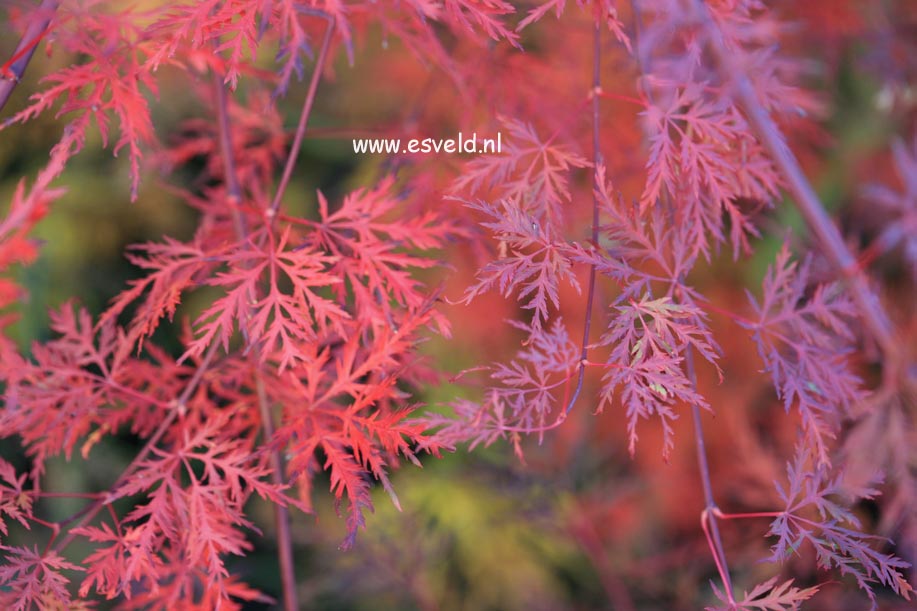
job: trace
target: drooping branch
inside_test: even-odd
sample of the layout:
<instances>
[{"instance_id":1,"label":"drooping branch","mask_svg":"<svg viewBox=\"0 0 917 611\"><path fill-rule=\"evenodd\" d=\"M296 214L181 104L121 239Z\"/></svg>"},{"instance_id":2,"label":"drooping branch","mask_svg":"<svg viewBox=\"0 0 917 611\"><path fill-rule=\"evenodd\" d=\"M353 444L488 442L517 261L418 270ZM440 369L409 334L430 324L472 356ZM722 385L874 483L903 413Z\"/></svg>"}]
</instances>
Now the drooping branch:
<instances>
[{"instance_id":1,"label":"drooping branch","mask_svg":"<svg viewBox=\"0 0 917 611\"><path fill-rule=\"evenodd\" d=\"M219 147L223 164L228 203L232 210L232 215L236 233L238 237L243 238L247 233L245 219L240 210L240 206L242 202L242 191L237 172L232 143L226 89L221 75L214 71L213 78L213 84L215 103L217 110L217 120Z\"/></svg>"},{"instance_id":2,"label":"drooping branch","mask_svg":"<svg viewBox=\"0 0 917 611\"><path fill-rule=\"evenodd\" d=\"M214 84L219 138L221 155L224 163L225 181L234 221L236 236L242 245L246 244L248 239L247 226L239 208L243 195L237 174L231 135L226 87L220 75L214 74ZM283 607L285 611L296 611L299 607L296 590L295 572L289 512L284 504L274 503L279 561L283 594ZM274 436L275 427L260 367L260 352L256 343L245 333L245 340L252 355L251 361L254 372L259 409L262 427L262 440L266 447L271 443ZM281 487L286 485L285 464L279 450L275 448L270 451L271 480L274 485ZM251 303L255 303L259 297L255 294L250 294Z\"/></svg>"},{"instance_id":3,"label":"drooping branch","mask_svg":"<svg viewBox=\"0 0 917 611\"><path fill-rule=\"evenodd\" d=\"M701 516L702 527L706 536L725 590L726 596L730 602L734 602L734 596L730 573L717 521L719 513L714 497L703 428L700 415L700 409L696 403L691 405L692 418L695 434L695 443L699 470L701 477L705 506ZM688 347L685 354L685 360L688 376L692 383L696 388L697 380L692 349Z\"/></svg>"},{"instance_id":4,"label":"drooping branch","mask_svg":"<svg viewBox=\"0 0 917 611\"><path fill-rule=\"evenodd\" d=\"M599 130L600 123L601 65L601 32L602 22L597 15L594 21L593 46L593 64L592 87L590 95L592 102L593 176L591 242L594 247L598 245L599 237L599 205L598 201L599 181L599 169L602 163ZM574 406L581 392L584 381L592 319L597 270L594 262L590 267L581 351L581 361L578 368L577 381L575 389L566 407L565 414L569 413Z\"/></svg>"},{"instance_id":5,"label":"drooping branch","mask_svg":"<svg viewBox=\"0 0 917 611\"><path fill-rule=\"evenodd\" d=\"M281 572L281 580L283 595L283 605L285 611L295 611L299 608L295 574L295 564L292 545L292 535L289 512L286 506L274 502L275 520L277 531L278 558ZM265 444L269 444L274 436L275 427L263 378L260 369L256 369L255 376L257 394L260 414L264 433L263 438ZM286 486L285 474L286 466L282 456L279 450L273 449L270 453L271 475L272 483L278 486ZM256 361L255 368L259 367Z\"/></svg>"},{"instance_id":6,"label":"drooping branch","mask_svg":"<svg viewBox=\"0 0 917 611\"><path fill-rule=\"evenodd\" d=\"M330 44L334 31L334 20L326 14L328 24L316 62L300 116L292 145L276 192L268 211L272 220L279 210L281 201L291 178L303 141L308 121L314 102L318 86L327 60Z\"/></svg>"}]
</instances>

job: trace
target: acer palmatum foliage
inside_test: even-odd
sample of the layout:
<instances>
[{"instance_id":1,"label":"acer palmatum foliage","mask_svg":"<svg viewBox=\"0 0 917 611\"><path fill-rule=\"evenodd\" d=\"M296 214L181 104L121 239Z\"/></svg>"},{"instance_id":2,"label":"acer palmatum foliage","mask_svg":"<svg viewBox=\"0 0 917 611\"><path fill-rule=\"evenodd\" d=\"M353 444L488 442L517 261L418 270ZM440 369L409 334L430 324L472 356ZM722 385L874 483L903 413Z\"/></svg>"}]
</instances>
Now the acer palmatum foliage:
<instances>
[{"instance_id":1,"label":"acer palmatum foliage","mask_svg":"<svg viewBox=\"0 0 917 611\"><path fill-rule=\"evenodd\" d=\"M284 607L298 607L288 509L310 512L313 481L324 470L348 528L343 547L353 547L377 483L400 505L388 474L403 459L419 464L418 453L510 439L521 458L527 433L540 437L586 409L617 422L630 456L641 450L641 432L657 431L665 461L677 460L678 418L690 411L699 452L702 528L719 581L708 597L727 609L797 609L820 587L770 576L738 596L726 554L721 520L770 518L775 563L810 544L819 566L851 578L876 605L879 585L908 599L907 563L866 532L850 502L877 497L876 475L884 470L892 499L881 527L901 534L901 553L913 562L917 536L912 468L914 415L911 310L898 311L880 298L868 264L898 257L913 269L914 151L901 138L891 146L899 185L867 184L861 192L889 217L858 260L821 205L793 151L811 148L803 136L817 132L825 101L810 91L804 39L782 14L758 0L509 3L471 0L392 2L261 0L145 3L142 7L98 0L11 2L5 14L22 40L0 72L4 102L40 46L56 61L2 122L1 137L12 138L30 122L53 112L62 136L33 180L22 178L0 227L0 271L36 258L29 232L65 190L54 183L95 134L128 157L131 200L138 197L148 168L176 171L175 188L199 217L191 240L168 237L130 247L126 257L142 272L97 316L70 302L52 313L52 338L23 352L8 337L0 340L4 397L0 436L17 437L32 465L24 471L0 461L1 600L7 608L78 608L104 597L129 608L230 608L271 599L228 571L227 557L247 555L259 530L246 502L255 495L274 507ZM313 108L328 83L351 68L332 68L338 56L423 86L423 103L399 109L402 131L452 123L503 131L506 154L460 160L456 165L400 154L385 163L400 170L335 199L318 192L308 214L289 190ZM724 513L714 502L721 485L706 457L700 413L748 407L722 405L699 378L730 382L729 351L755 351L776 395L799 430L788 479L766 511ZM439 378L441 364L419 359L418 345L432 335L449 336L446 301L472 307L490 291L516 303L504 342L515 355L487 366L477 395L451 402L452 414L416 413L416 391ZM730 251L737 266L772 229L769 213L787 189L814 238L798 264L785 244L746 307L722 303L699 282ZM141 439L144 446L106 492L86 492L84 508L69 518L50 522L35 506L56 496L43 482L48 459L88 460L101 439L127 431ZM206 109L169 133L158 132L153 110L176 68L184 89ZM436 276L448 264L466 272L468 259L481 262L471 285L444 299ZM380 32L406 51L398 66L369 44ZM180 329L180 350L157 346L156 335L168 324ZM290 90L304 97L299 117L283 117L281 101ZM10 528L28 528L42 545L6 544ZM5 278L0 285L0 307L17 304L21 289ZM888 88L908 84L914 65L890 70ZM900 6L862 8L892 22ZM776 3L790 16L808 17L796 3ZM80 559L68 556L76 539L92 551ZM186 306L191 296L207 301L195 315ZM743 328L749 336L743 348L730 337ZM471 381L479 366L455 377ZM895 437L880 424L894 420ZM885 449L863 457L870 444Z\"/></svg>"},{"instance_id":2,"label":"acer palmatum foliage","mask_svg":"<svg viewBox=\"0 0 917 611\"><path fill-rule=\"evenodd\" d=\"M695 356L708 362L722 381L721 352L708 320L711 313L725 313L749 333L780 400L799 415L800 442L808 461L790 472L823 479L833 464L843 429L861 417L869 393L848 358L864 342L877 341L883 349L885 376L880 395L911 397L914 374L901 371L912 357L891 339L887 317L837 233L817 202L779 127L795 125L821 111L822 103L801 86L806 64L777 52L777 42L790 32L761 2L631 2L632 34L621 30L617 5L594 6L593 84L585 103L600 97L642 105L646 165L645 182L631 200L615 193L615 183L627 184L632 168L606 151L606 115L596 110L564 133L569 139L561 145L528 126L525 141L540 142L544 168L538 177L521 147L509 151L509 159L474 159L452 187L454 196L483 198L469 204L496 242L493 260L484 264L465 301L490 288L517 300L526 317L511 324L527 329L526 345L508 365L494 364L483 402L456 402L454 422L428 417L446 441L489 442L503 435L519 447L519 433L540 433L559 425L580 402L607 414L614 405L626 426L628 451L636 452L639 421L650 418L662 431L662 453L668 460L675 445L673 422L685 406L691 407L700 434L699 410L717 410L697 387ZM884 543L858 532L859 520L840 504L812 502L820 512L793 535L785 524L801 525L786 513L722 514L716 506L707 480L708 542L725 589L716 591L728 608L795 609L818 590L772 579L753 588L741 601L733 589L717 519L778 517L769 534L792 538L794 551L810 535L821 566L854 576L876 605L873 583L886 585L907 600L912 592L904 574L909 564L873 548ZM841 282L815 280L810 263L794 264L786 244L764 280L762 297L751 296L749 314L727 312L711 302L689 280L726 245L736 258L752 249L751 239L761 235L760 210L773 206L783 187L800 196L803 214L833 267L827 274ZM584 202L566 188L572 181L566 150L585 150L592 135L592 238L586 240L576 206L559 207L556 201ZM573 358L561 316L570 321L570 312L556 297L566 282L586 298L581 358ZM603 85L603 60L609 55L642 73L631 90L609 93ZM895 191L874 186L867 193L901 215L908 208ZM603 370L598 400L581 392L585 370ZM844 488L837 483L831 493L848 493L847 501L873 497L873 488ZM898 144L895 165L906 186L910 181L906 149ZM897 223L883 235L887 251L905 240ZM548 3L532 10L523 27L542 18L563 3ZM535 358L537 346L552 346L550 354L567 356L557 361ZM588 292L580 290L582 265L591 268ZM594 296L605 296L609 307L601 317L597 314ZM911 476L899 469L898 488L912 489ZM899 403L869 402L870 411L883 411ZM785 538L770 559L784 561ZM601 44L603 32L609 32L618 45ZM865 320L866 339L857 332L856 319ZM701 458L702 478L709 478L706 457ZM607 325L603 334L589 333L595 324ZM614 116L608 123L619 127L624 121Z\"/></svg>"}]
</instances>

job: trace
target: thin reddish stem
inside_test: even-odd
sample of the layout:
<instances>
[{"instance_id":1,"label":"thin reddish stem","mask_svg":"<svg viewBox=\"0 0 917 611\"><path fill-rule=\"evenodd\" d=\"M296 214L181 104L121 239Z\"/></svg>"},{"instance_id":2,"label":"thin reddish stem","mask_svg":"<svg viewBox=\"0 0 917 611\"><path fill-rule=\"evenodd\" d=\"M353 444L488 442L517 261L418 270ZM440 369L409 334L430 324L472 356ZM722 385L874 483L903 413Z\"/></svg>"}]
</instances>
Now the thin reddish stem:
<instances>
[{"instance_id":1,"label":"thin reddish stem","mask_svg":"<svg viewBox=\"0 0 917 611\"><path fill-rule=\"evenodd\" d=\"M240 242L244 244L248 241L247 228L238 206L242 197L241 187L237 176L231 139L227 98L223 80L215 74L214 83L220 138L220 146L226 174L225 179L234 216L235 231ZM285 505L275 502L274 507L277 532L278 556L283 594L283 606L286 611L296 611L299 607L296 589L295 569L289 513ZM247 346L251 353L251 363L253 368L262 427L263 446L269 447L274 437L274 423L260 368L260 351L258 346L247 333L243 333ZM284 461L278 449L274 448L269 451L271 466L270 479L278 487L284 487L286 482ZM249 296L253 304L257 299L257 291L252 289ZM272 239L271 231L265 231L266 239Z\"/></svg>"},{"instance_id":2,"label":"thin reddish stem","mask_svg":"<svg viewBox=\"0 0 917 611\"><path fill-rule=\"evenodd\" d=\"M705 439L700 414L700 409L695 402L691 406L692 416L695 432L695 438L698 464L701 477L705 506L701 518L702 524L729 601L734 604L733 590L726 556L718 526L715 517L718 511L713 494L711 476L706 451ZM686 348L685 360L687 372L693 386L697 387L697 381L692 348Z\"/></svg>"},{"instance_id":3,"label":"thin reddish stem","mask_svg":"<svg viewBox=\"0 0 917 611\"><path fill-rule=\"evenodd\" d=\"M528 427L515 426L499 425L499 431L529 434L540 433L552 430L563 424L566 419L566 413L561 413L553 423L547 425Z\"/></svg>"},{"instance_id":4,"label":"thin reddish stem","mask_svg":"<svg viewBox=\"0 0 917 611\"><path fill-rule=\"evenodd\" d=\"M4 78L0 78L0 111L4 108L15 88L21 79L40 41L49 31L51 22L59 4L59 0L44 0L36 12L37 18L28 26L11 59L0 68Z\"/></svg>"},{"instance_id":5,"label":"thin reddish stem","mask_svg":"<svg viewBox=\"0 0 917 611\"><path fill-rule=\"evenodd\" d=\"M11 58L4 64L0 68L0 78L15 80L19 80L20 76L11 69L13 65L27 54L34 53L34 49L46 35L50 32L51 28L50 23L44 30L33 39L17 50Z\"/></svg>"},{"instance_id":6,"label":"thin reddish stem","mask_svg":"<svg viewBox=\"0 0 917 611\"><path fill-rule=\"evenodd\" d=\"M566 371L566 375L564 381L564 391L562 405L569 405L571 394L571 389L570 380L574 374L568 368ZM585 366L581 363L578 369Z\"/></svg>"},{"instance_id":7,"label":"thin reddish stem","mask_svg":"<svg viewBox=\"0 0 917 611\"><path fill-rule=\"evenodd\" d=\"M283 594L283 602L285 611L296 611L299 607L296 589L295 566L292 547L292 535L290 523L290 517L287 506L275 502L274 507L278 546L278 556L281 573L281 579ZM265 444L269 444L274 437L274 423L263 379L260 370L256 369L255 377L257 393ZM279 451L275 449L270 454L272 483L280 487L285 485L285 467L283 459Z\"/></svg>"},{"instance_id":8,"label":"thin reddish stem","mask_svg":"<svg viewBox=\"0 0 917 611\"><path fill-rule=\"evenodd\" d=\"M714 507L713 515L721 519L740 519L763 518L773 518L780 517L786 513L782 511L760 512L736 513L725 513Z\"/></svg>"},{"instance_id":9,"label":"thin reddish stem","mask_svg":"<svg viewBox=\"0 0 917 611\"><path fill-rule=\"evenodd\" d=\"M719 307L712 303L706 303L704 308L722 315L730 319L735 322L743 324L749 327L757 327L760 323L751 320L726 309Z\"/></svg>"},{"instance_id":10,"label":"thin reddish stem","mask_svg":"<svg viewBox=\"0 0 917 611\"><path fill-rule=\"evenodd\" d=\"M722 581L726 586L726 593L728 601L732 607L736 604L732 589L728 568L725 564L725 558L721 558L718 552L720 547L719 542L714 538L715 528L715 522L712 518L709 511L705 508L701 514L701 525L711 553L714 556L715 564Z\"/></svg>"},{"instance_id":11,"label":"thin reddish stem","mask_svg":"<svg viewBox=\"0 0 917 611\"><path fill-rule=\"evenodd\" d=\"M60 524L53 522L49 522L34 516L30 516L30 521L39 524L48 528L52 531L51 535L44 549L43 554L45 554L50 551L55 541L61 530Z\"/></svg>"},{"instance_id":12,"label":"thin reddish stem","mask_svg":"<svg viewBox=\"0 0 917 611\"><path fill-rule=\"evenodd\" d=\"M486 365L482 365L465 369L450 377L448 381L451 383L455 383L466 375L470 373L481 371L488 371L492 368Z\"/></svg>"},{"instance_id":13,"label":"thin reddish stem","mask_svg":"<svg viewBox=\"0 0 917 611\"><path fill-rule=\"evenodd\" d=\"M327 16L328 24L322 44L310 82L289 155L288 156L278 188L268 212L271 219L275 217L280 207L281 201L290 181L303 142L308 121L314 102L319 82L321 78L328 55L330 44L334 30L334 20Z\"/></svg>"},{"instance_id":14,"label":"thin reddish stem","mask_svg":"<svg viewBox=\"0 0 917 611\"><path fill-rule=\"evenodd\" d=\"M57 531L60 529L60 525L55 522L49 522L35 516L29 516L28 520L35 523L48 528L53 531Z\"/></svg>"},{"instance_id":15,"label":"thin reddish stem","mask_svg":"<svg viewBox=\"0 0 917 611\"><path fill-rule=\"evenodd\" d=\"M597 245L599 240L599 204L598 200L599 180L599 168L602 162L602 155L600 149L600 99L598 95L601 91L601 22L597 17L594 21L593 47L592 114L593 156L593 183L591 239L592 245ZM565 414L569 414L573 408L581 392L585 376L585 367L583 363L588 362L588 349L592 320L597 272L595 262L590 267L584 319L583 335L581 345L581 363L578 369L577 382L571 398L565 409Z\"/></svg>"},{"instance_id":16,"label":"thin reddish stem","mask_svg":"<svg viewBox=\"0 0 917 611\"><path fill-rule=\"evenodd\" d=\"M241 213L240 208L243 197L241 186L237 174L229 123L228 102L223 79L219 72L213 71L213 84L215 103L217 114L218 136L222 161L224 166L224 176L228 197L228 203L231 210L236 232L240 239L247 235L247 229L244 217Z\"/></svg>"}]
</instances>

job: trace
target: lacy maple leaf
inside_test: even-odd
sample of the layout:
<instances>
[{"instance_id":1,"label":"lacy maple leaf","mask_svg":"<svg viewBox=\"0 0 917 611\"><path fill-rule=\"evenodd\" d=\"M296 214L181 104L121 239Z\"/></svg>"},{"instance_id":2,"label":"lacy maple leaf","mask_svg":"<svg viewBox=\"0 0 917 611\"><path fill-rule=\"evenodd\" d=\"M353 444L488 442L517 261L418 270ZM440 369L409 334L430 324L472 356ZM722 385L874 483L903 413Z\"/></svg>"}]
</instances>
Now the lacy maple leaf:
<instances>
[{"instance_id":1,"label":"lacy maple leaf","mask_svg":"<svg viewBox=\"0 0 917 611\"><path fill-rule=\"evenodd\" d=\"M774 577L762 583L758 584L750 591L744 591L741 599L730 603L728 597L717 588L715 584L711 583L715 594L725 605L716 607L706 607L706 611L797 611L802 603L818 593L818 586L801 589L793 586L793 579L778 584L778 578Z\"/></svg>"},{"instance_id":2,"label":"lacy maple leaf","mask_svg":"<svg viewBox=\"0 0 917 611\"><path fill-rule=\"evenodd\" d=\"M841 475L830 480L826 468L818 464L818 459L806 443L798 444L794 460L787 464L788 484L786 488L777 482L777 490L785 505L785 509L772 523L768 533L778 539L772 547L771 561L783 561L805 542L814 547L820 567L838 569L842 574L854 577L860 588L866 593L876 608L874 585L877 582L890 588L907 600L913 589L902 572L910 564L894 556L877 551L873 546L882 542L884 538L862 533L860 521L851 509L844 505L841 500L870 499L878 495L878 490L871 486L854 489L844 485Z\"/></svg>"},{"instance_id":3,"label":"lacy maple leaf","mask_svg":"<svg viewBox=\"0 0 917 611\"><path fill-rule=\"evenodd\" d=\"M453 183L453 192L474 194L486 190L492 191L495 199L505 199L514 202L522 211L531 215L537 223L549 225L557 232L562 228L563 204L570 201L569 176L572 168L581 168L589 166L589 162L577 154L553 142L554 138L543 140L532 125L504 117L501 122L508 133L504 154L478 157L465 164L462 175Z\"/></svg>"},{"instance_id":4,"label":"lacy maple leaf","mask_svg":"<svg viewBox=\"0 0 917 611\"><path fill-rule=\"evenodd\" d=\"M549 327L531 331L526 324L510 321L516 328L531 332L525 345L509 363L496 363L489 368L492 382L485 392L485 401L458 400L450 404L453 415L427 414L417 420L425 426L438 429L432 439L448 446L468 442L472 448L480 444L488 445L501 438L511 438L520 457L522 450L518 444L520 433L542 433L562 421L565 415L564 409L570 394L570 383L579 359L579 351L572 341L562 320L558 318Z\"/></svg>"},{"instance_id":5,"label":"lacy maple leaf","mask_svg":"<svg viewBox=\"0 0 917 611\"><path fill-rule=\"evenodd\" d=\"M674 436L671 421L678 417L673 408L679 402L710 408L707 402L683 370L684 350L695 349L705 360L715 364L719 350L704 322L706 316L702 310L690 303L676 303L667 297L655 298L645 295L638 301L634 300L615 306L616 313L598 344L612 347L607 360L599 412L612 402L620 386L621 399L626 409L630 453L634 454L638 437L636 428L639 420L655 416L659 418L663 429L663 454L667 459L674 445Z\"/></svg>"},{"instance_id":6,"label":"lacy maple leaf","mask_svg":"<svg viewBox=\"0 0 917 611\"><path fill-rule=\"evenodd\" d=\"M751 330L760 356L787 411L796 404L808 442L815 448L819 463L830 464L829 440L834 438L842 420L852 406L864 396L859 379L850 369L846 361L847 354L852 351L856 337L853 325L856 310L845 292L835 283L820 285L809 291L809 261L805 260L801 265L791 261L788 247L784 244L763 282L764 294L759 302L749 291L748 295L758 319L739 323Z\"/></svg>"},{"instance_id":7,"label":"lacy maple leaf","mask_svg":"<svg viewBox=\"0 0 917 611\"><path fill-rule=\"evenodd\" d=\"M59 104L58 116L72 113L62 139L74 153L82 149L91 120L95 121L106 147L112 126L116 121L121 133L114 146L114 155L126 147L129 152L132 198L136 198L139 185L142 147L156 141L145 91L157 93L156 81L143 65L147 50L141 27L128 15L133 9L126 9L124 13L96 10L99 0L90 0L83 3L61 3L55 23L55 40L66 52L90 60L65 66L43 78L48 87L30 96L30 104L0 124L0 130L16 122L25 123Z\"/></svg>"},{"instance_id":8,"label":"lacy maple leaf","mask_svg":"<svg viewBox=\"0 0 917 611\"><path fill-rule=\"evenodd\" d=\"M483 202L466 202L466 206L486 214L491 219L480 223L489 229L500 242L501 258L487 264L477 272L477 283L466 290L462 302L469 303L478 295L496 287L505 298L515 291L519 300L524 302L523 308L534 312L530 326L533 332L537 332L550 317L550 305L556 310L559 306L558 290L561 282L567 282L579 292L580 286L573 269L572 258L573 251L566 242L557 237L549 226L543 226L518 206L514 200L501 200L499 207Z\"/></svg>"},{"instance_id":9,"label":"lacy maple leaf","mask_svg":"<svg viewBox=\"0 0 917 611\"><path fill-rule=\"evenodd\" d=\"M34 609L70 609L79 607L72 604L71 597L68 587L70 580L62 571L82 571L82 568L66 560L54 551L39 552L36 546L30 547L0 545L5 555L5 563L0 566L0 601L6 609L13 611L30 611Z\"/></svg>"}]
</instances>

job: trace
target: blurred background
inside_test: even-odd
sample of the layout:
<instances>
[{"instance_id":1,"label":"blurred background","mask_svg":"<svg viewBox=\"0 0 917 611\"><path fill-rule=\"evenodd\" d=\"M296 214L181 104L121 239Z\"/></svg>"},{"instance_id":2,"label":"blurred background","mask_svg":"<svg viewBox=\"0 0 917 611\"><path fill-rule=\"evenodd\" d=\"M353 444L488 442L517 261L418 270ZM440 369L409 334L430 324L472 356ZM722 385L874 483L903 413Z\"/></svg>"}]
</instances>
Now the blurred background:
<instances>
[{"instance_id":1,"label":"blurred background","mask_svg":"<svg viewBox=\"0 0 917 611\"><path fill-rule=\"evenodd\" d=\"M708 582L717 576L699 525L702 501L689 414L676 423L677 446L668 464L661 459L661 438L653 423L644 425L636 457L627 454L623 419L612 410L593 416L598 379L590 379L581 402L563 426L543 436L522 439L526 462L518 460L508 442L423 459L423 469L405 465L391 477L405 511L397 512L380 487L373 513L351 552L338 551L345 524L335 516L327 481L316 481L315 515L295 515L294 533L301 600L308 609L528 610L581 609L697 609L714 602ZM341 50L319 92L309 131L288 198L292 212L314 214L317 188L332 201L393 171L412 193L411 206L462 209L442 197L465 159L452 156L389 159L353 153L350 138L376 136L448 138L461 129L490 135L499 129L496 113L525 115L542 90L553 91L550 103L561 109L579 104L590 79L588 15L572 5L559 23L552 16L523 36L524 56L506 46L466 45L446 36L448 50L475 70L450 74L415 57L398 39L369 26L359 34L352 67ZM841 219L853 242L867 244L881 231L884 221L857 193L864 182L900 183L888 152L894 134L912 134L917 98L913 77L917 24L913 2L886 3L880 12L854 1L798 3L775 2L796 21L801 34L790 39L785 53L803 55L813 66L808 84L824 102L824 116L800 126L791 138L823 200ZM182 240L191 237L197 218L173 187L192 188L201 159L170 173L164 149L149 151L139 199L131 204L126 158L114 158L94 136L57 182L68 190L31 235L42 244L37 263L13 270L28 293L16 309L20 319L10 331L23 349L48 338L48 311L73 298L97 314L139 272L123 257L127 245L169 236ZM749 342L727 318L713 318L715 335L727 354L725 383L717 384L713 371L700 370L701 389L716 411L703 417L718 502L725 511L767 511L779 506L771 481L781 476L794 439L795 417L783 412ZM508 357L518 346L504 320L516 316L515 304L488 294L469 305L442 305L454 327L454 340L431 339L424 347L425 357L451 374ZM728 251L701 268L692 282L720 308L745 312L744 288L757 286L790 227L792 241L804 242L805 230L791 206L779 204L760 218L765 237L755 244L755 254L734 264ZM49 116L0 131L0 209L7 206L18 180L34 178L60 136L61 122ZM44 488L61 492L106 489L138 450L137 439L125 434L102 441L87 460L54 460ZM644 157L637 109L613 102L604 108L603 145L618 175L634 172L633 184L618 185L627 193L638 191ZM723 524L726 550L738 589L749 588L781 570L758 561L767 555L766 521ZM159 101L151 99L158 136L167 148L186 119L210 115L189 75L164 67ZM270 508L253 499L251 510L265 537L251 536L256 550L229 566L247 582L275 596L280 592ZM457 301L487 254L456 243L452 272L428 278ZM913 308L913 286L895 253L889 253L872 270L885 283L892 309ZM438 410L457 397L480 398L479 378L458 385L443 381L417 391L416 401ZM40 76L69 58L46 54L41 49L0 120L21 107ZM605 90L632 95L634 72L609 39ZM544 109L539 132L558 130L568 146L587 156L586 119L564 128ZM828 581L805 550L781 571L802 586ZM821 599L824 609L861 609L865 600L829 582ZM292 132L306 85L296 82L278 106L281 123ZM569 292L562 313L574 338L581 334L582 298ZM82 507L80 499L54 499L39 509L50 520L62 519ZM18 39L0 10L0 60L9 57ZM2 439L0 455L22 469L28 466L15 439ZM571 238L582 237L589 210L585 204L571 211ZM178 353L177 325L160 327L154 341ZM587 202L589 173L575 175L575 202ZM242 100L259 95L264 85L243 80L235 96ZM521 70L525 81L505 90L488 84ZM44 532L11 532L11 541L41 543ZM860 508L868 529L877 527L878 508L867 504ZM201 304L184 303L178 316L192 318ZM882 600L885 609L900 603Z\"/></svg>"}]
</instances>

